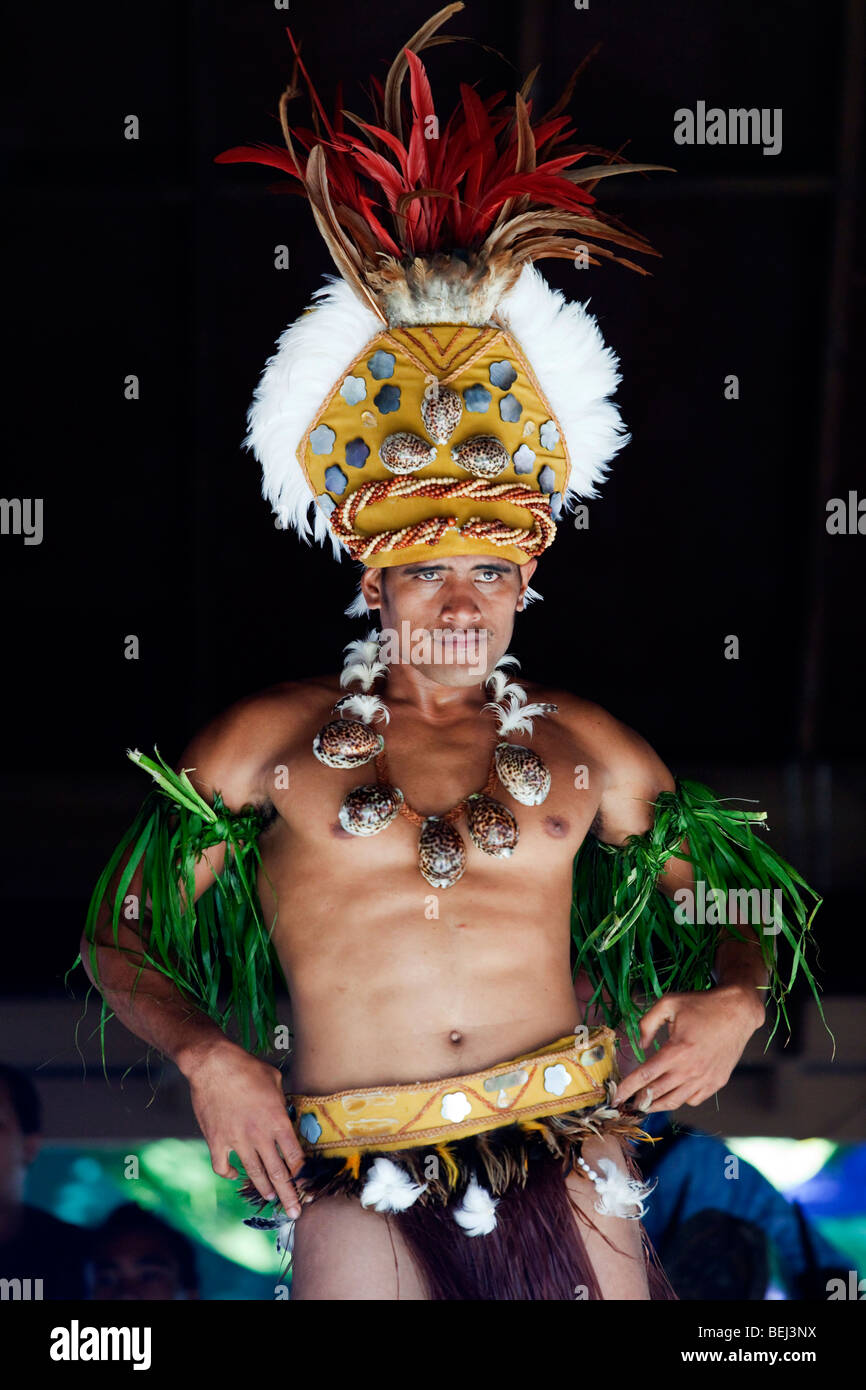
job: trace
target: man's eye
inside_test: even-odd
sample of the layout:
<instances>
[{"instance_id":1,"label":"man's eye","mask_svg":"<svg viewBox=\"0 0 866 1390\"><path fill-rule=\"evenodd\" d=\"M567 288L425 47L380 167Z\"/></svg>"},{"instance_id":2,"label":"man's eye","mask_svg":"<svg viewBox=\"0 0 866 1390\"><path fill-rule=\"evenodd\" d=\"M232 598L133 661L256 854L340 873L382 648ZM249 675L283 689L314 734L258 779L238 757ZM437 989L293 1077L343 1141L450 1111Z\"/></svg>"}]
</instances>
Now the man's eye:
<instances>
[{"instance_id":1,"label":"man's eye","mask_svg":"<svg viewBox=\"0 0 866 1390\"><path fill-rule=\"evenodd\" d=\"M441 575L436 571L429 571L427 572L420 572L416 574L416 578L427 580L432 579L440 579Z\"/></svg>"},{"instance_id":2,"label":"man's eye","mask_svg":"<svg viewBox=\"0 0 866 1390\"><path fill-rule=\"evenodd\" d=\"M480 572L479 578L483 578L486 582L498 580L500 577L500 572L493 570Z\"/></svg>"}]
</instances>

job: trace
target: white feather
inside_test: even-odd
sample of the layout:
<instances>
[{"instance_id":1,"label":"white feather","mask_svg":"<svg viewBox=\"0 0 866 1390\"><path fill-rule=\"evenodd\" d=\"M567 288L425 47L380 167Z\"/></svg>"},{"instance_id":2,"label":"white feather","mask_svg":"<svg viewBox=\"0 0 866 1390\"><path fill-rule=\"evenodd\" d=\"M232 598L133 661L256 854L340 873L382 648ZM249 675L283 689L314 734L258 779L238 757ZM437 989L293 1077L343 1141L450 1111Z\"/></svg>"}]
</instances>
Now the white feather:
<instances>
[{"instance_id":1,"label":"white feather","mask_svg":"<svg viewBox=\"0 0 866 1390\"><path fill-rule=\"evenodd\" d=\"M526 694L522 687L510 681L506 668L512 666L519 668L520 664L519 660L511 654L506 653L496 664L486 681L485 685L491 688L495 701L500 701L508 694L513 694L517 700L526 700ZM492 703L485 708L496 708Z\"/></svg>"},{"instance_id":2,"label":"white feather","mask_svg":"<svg viewBox=\"0 0 866 1390\"><path fill-rule=\"evenodd\" d=\"M519 669L521 663L517 657L510 653L505 653L496 663L494 670L502 670L509 666L513 666Z\"/></svg>"},{"instance_id":3,"label":"white feather","mask_svg":"<svg viewBox=\"0 0 866 1390\"><path fill-rule=\"evenodd\" d=\"M495 1213L498 1202L486 1189L479 1184L474 1174L464 1195L462 1202L453 1212L454 1218L468 1236L474 1237L491 1233L497 1225L497 1219Z\"/></svg>"},{"instance_id":4,"label":"white feather","mask_svg":"<svg viewBox=\"0 0 866 1390\"><path fill-rule=\"evenodd\" d=\"M344 610L345 615L351 617L367 617L371 611L368 607L360 586L357 593Z\"/></svg>"},{"instance_id":5,"label":"white feather","mask_svg":"<svg viewBox=\"0 0 866 1390\"><path fill-rule=\"evenodd\" d=\"M388 665L379 659L381 651L375 632L371 630L366 639L356 639L346 645L345 650L344 664L340 677L340 686L344 687L357 681L367 692L377 679L388 672Z\"/></svg>"},{"instance_id":6,"label":"white feather","mask_svg":"<svg viewBox=\"0 0 866 1390\"><path fill-rule=\"evenodd\" d=\"M593 1181L600 1199L594 1203L595 1209L601 1214L636 1220L644 1216L646 1209L646 1200L657 1184L657 1178L645 1184L633 1179L610 1158L600 1158L597 1162L604 1175L595 1177ZM636 1206L639 1210L631 1211Z\"/></svg>"},{"instance_id":7,"label":"white feather","mask_svg":"<svg viewBox=\"0 0 866 1390\"><path fill-rule=\"evenodd\" d=\"M278 1254L293 1254L296 1220L283 1216L280 1220L276 1232L276 1247Z\"/></svg>"},{"instance_id":8,"label":"white feather","mask_svg":"<svg viewBox=\"0 0 866 1390\"><path fill-rule=\"evenodd\" d=\"M388 667L386 663L380 662L375 662L370 664L362 663L357 663L345 666L340 674L340 685L344 687L354 682L358 682L364 691L368 691L377 678L387 673Z\"/></svg>"},{"instance_id":9,"label":"white feather","mask_svg":"<svg viewBox=\"0 0 866 1390\"><path fill-rule=\"evenodd\" d=\"M525 718L525 705L521 700L512 695L508 695L496 708L499 714L498 727L499 734L504 737L510 733L531 734L533 729L532 721Z\"/></svg>"},{"instance_id":10,"label":"white feather","mask_svg":"<svg viewBox=\"0 0 866 1390\"><path fill-rule=\"evenodd\" d=\"M492 692L495 698L484 708L498 709L501 702L507 698L512 700L519 704L524 703L527 697L524 688L514 682L511 682L494 672L487 684L492 686Z\"/></svg>"},{"instance_id":11,"label":"white feather","mask_svg":"<svg viewBox=\"0 0 866 1390\"><path fill-rule=\"evenodd\" d=\"M533 719L556 712L557 707L552 703L525 703L526 696L521 687L507 687L505 695L500 701L487 704L482 708L493 710L499 714L498 731L503 737L509 734L518 733L531 735L534 727ZM511 693L516 688L517 694Z\"/></svg>"},{"instance_id":12,"label":"white feather","mask_svg":"<svg viewBox=\"0 0 866 1390\"><path fill-rule=\"evenodd\" d=\"M330 537L335 556L340 560L344 548L331 532L326 518L313 497L297 455L301 439L332 389L363 349L382 331L381 321L358 297L348 283L337 277L326 277L326 283L314 293L314 304L284 331L276 343L277 351L268 359L247 415L247 432L243 446L253 451L262 468L262 492L286 528L291 525L306 542L312 534L320 544Z\"/></svg>"},{"instance_id":13,"label":"white feather","mask_svg":"<svg viewBox=\"0 0 866 1390\"><path fill-rule=\"evenodd\" d=\"M382 720L386 723L390 721L390 712L387 707L378 696L370 694L354 694L340 698L333 708L361 720L364 724L370 724L374 721Z\"/></svg>"},{"instance_id":14,"label":"white feather","mask_svg":"<svg viewBox=\"0 0 866 1390\"><path fill-rule=\"evenodd\" d=\"M497 305L495 316L515 337L533 370L563 434L572 465L563 502L570 511L578 498L598 496L597 485L607 477L609 460L630 441L617 406L609 398L621 380L618 357L605 343L595 317L587 313L587 303L569 302L561 292L550 287L535 266L526 265L514 286Z\"/></svg>"},{"instance_id":15,"label":"white feather","mask_svg":"<svg viewBox=\"0 0 866 1390\"><path fill-rule=\"evenodd\" d=\"M371 629L365 638L355 639L344 646L344 664L359 663L373 663L379 659L380 650L376 631Z\"/></svg>"},{"instance_id":16,"label":"white feather","mask_svg":"<svg viewBox=\"0 0 866 1390\"><path fill-rule=\"evenodd\" d=\"M414 1183L406 1172L386 1157L379 1156L375 1159L368 1171L367 1178L360 1199L364 1207L373 1206L376 1211L383 1212L393 1211L398 1212L407 1210L422 1195L427 1186Z\"/></svg>"}]
</instances>

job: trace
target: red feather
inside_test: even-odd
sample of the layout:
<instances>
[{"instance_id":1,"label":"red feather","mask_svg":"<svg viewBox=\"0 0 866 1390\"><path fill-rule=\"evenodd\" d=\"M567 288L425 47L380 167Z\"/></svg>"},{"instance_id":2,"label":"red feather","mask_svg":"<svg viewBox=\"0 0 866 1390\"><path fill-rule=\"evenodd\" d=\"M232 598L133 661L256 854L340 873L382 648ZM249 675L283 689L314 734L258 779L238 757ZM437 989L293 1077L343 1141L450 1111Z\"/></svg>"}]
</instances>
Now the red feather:
<instances>
[{"instance_id":1,"label":"red feather","mask_svg":"<svg viewBox=\"0 0 866 1390\"><path fill-rule=\"evenodd\" d=\"M398 259L403 255L401 249L386 230L378 219L374 212L371 199L365 195L360 195L359 204L363 216L377 237L381 241L382 249Z\"/></svg>"},{"instance_id":2,"label":"red feather","mask_svg":"<svg viewBox=\"0 0 866 1390\"><path fill-rule=\"evenodd\" d=\"M596 200L579 186L536 171L521 175L514 175L501 181L485 193L478 207L479 217L498 208L511 196L529 194L533 201L552 207L585 211L588 204L593 204Z\"/></svg>"},{"instance_id":3,"label":"red feather","mask_svg":"<svg viewBox=\"0 0 866 1390\"><path fill-rule=\"evenodd\" d=\"M213 158L215 163L226 164L246 162L259 164L281 169L297 178L298 174L290 154L286 151L274 146L262 144L253 146L237 146L222 152Z\"/></svg>"},{"instance_id":4,"label":"red feather","mask_svg":"<svg viewBox=\"0 0 866 1390\"><path fill-rule=\"evenodd\" d=\"M287 27L286 31L293 49L295 61L305 80L314 108L320 115L329 135L333 138L334 132L323 105L319 98L311 79L300 56L300 50L293 37L291 29Z\"/></svg>"},{"instance_id":5,"label":"red feather","mask_svg":"<svg viewBox=\"0 0 866 1390\"><path fill-rule=\"evenodd\" d=\"M291 31L287 29L296 67L306 84L315 127L286 127L292 142L297 142L297 166L291 152L265 143L237 146L216 156L216 163L256 162L279 170L303 186L309 154L321 145L332 202L354 212L360 259L370 261L370 245L357 219L361 217L383 253L401 260L406 255L481 249L499 213L499 228L514 212L565 210L595 219L599 238L623 243L626 230L616 220L594 210L595 197L565 173L589 152L618 165L620 156L576 141L576 131L568 115L545 116L533 124L531 103L518 113L516 104L503 107L504 91L482 99L471 85L460 84L460 99L434 138L428 138L436 113L430 84L422 61L410 47L403 48L409 76L409 104L400 101L399 86L389 93L390 112L406 109L407 141L386 123L385 88L376 76L370 78L371 123L352 116L352 130L347 128L339 83L336 112L331 121L307 71ZM535 148L534 169L525 165L527 123ZM547 232L538 245L556 245L555 232ZM351 213L343 218L347 239L352 240ZM516 174L519 159L523 161L523 171ZM295 77L287 95L294 95Z\"/></svg>"},{"instance_id":6,"label":"red feather","mask_svg":"<svg viewBox=\"0 0 866 1390\"><path fill-rule=\"evenodd\" d=\"M409 143L408 160L408 177L413 187L419 184L426 186L430 180L428 153L430 138L427 132L428 122L432 120L435 129L436 116L432 93L425 69L416 55L410 49L405 50L410 70L410 82L411 98L414 117Z\"/></svg>"},{"instance_id":7,"label":"red feather","mask_svg":"<svg viewBox=\"0 0 866 1390\"><path fill-rule=\"evenodd\" d=\"M398 158L404 178L408 178L408 153L405 147L391 132L380 126L376 126L365 122L361 122L362 128L370 132L391 150Z\"/></svg>"}]
</instances>

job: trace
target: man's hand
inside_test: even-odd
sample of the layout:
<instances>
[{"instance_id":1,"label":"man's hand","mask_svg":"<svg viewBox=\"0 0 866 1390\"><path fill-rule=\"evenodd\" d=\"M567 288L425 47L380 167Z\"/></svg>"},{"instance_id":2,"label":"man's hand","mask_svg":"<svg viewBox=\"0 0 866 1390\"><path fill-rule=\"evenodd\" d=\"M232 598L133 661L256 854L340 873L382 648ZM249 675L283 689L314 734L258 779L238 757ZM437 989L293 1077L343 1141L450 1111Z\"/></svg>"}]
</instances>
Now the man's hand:
<instances>
[{"instance_id":1,"label":"man's hand","mask_svg":"<svg viewBox=\"0 0 866 1390\"><path fill-rule=\"evenodd\" d=\"M640 1020L640 1045L645 1052L663 1023L669 1023L669 1040L653 1055L627 1075L619 1084L614 1099L615 1105L637 1096L636 1104L646 1112L676 1109L685 1104L698 1106L726 1084L750 1037L764 1021L763 997L755 987L738 984L714 988L706 992L668 994L654 1004Z\"/></svg>"},{"instance_id":2,"label":"man's hand","mask_svg":"<svg viewBox=\"0 0 866 1390\"><path fill-rule=\"evenodd\" d=\"M241 1176L228 1159L232 1150L237 1154L249 1178L265 1201L278 1198L290 1219L300 1215L300 1203L292 1177L304 1164L304 1155L289 1119L283 1089L283 1079L279 1070L251 1056L243 1049L225 1038L178 1062L189 1082L193 1109L209 1149L214 1173L231 1180Z\"/></svg>"}]
</instances>

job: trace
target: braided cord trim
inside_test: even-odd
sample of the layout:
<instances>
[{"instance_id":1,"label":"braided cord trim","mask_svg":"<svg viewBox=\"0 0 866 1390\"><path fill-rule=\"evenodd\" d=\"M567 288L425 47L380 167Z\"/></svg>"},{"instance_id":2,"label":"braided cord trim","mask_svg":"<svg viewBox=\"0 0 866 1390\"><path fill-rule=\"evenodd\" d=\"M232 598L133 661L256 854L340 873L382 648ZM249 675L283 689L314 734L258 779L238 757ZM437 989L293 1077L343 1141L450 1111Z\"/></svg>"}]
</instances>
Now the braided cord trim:
<instances>
[{"instance_id":1,"label":"braided cord trim","mask_svg":"<svg viewBox=\"0 0 866 1390\"><path fill-rule=\"evenodd\" d=\"M346 546L353 558L365 561L375 555L420 544L434 545L450 530L458 530L464 537L486 541L495 546L518 546L530 555L539 554L551 544L555 534L555 524L551 517L549 496L519 483L474 478L456 479L445 477L418 478L402 476L368 483L357 489L331 513L330 524L333 532ZM422 497L438 500L466 498L476 501L507 502L529 510L534 517L531 527L513 527L499 520L487 521L473 515L460 525L455 516L433 517L406 527L383 531L371 536L360 533L357 528L357 516L362 509L385 500Z\"/></svg>"}]
</instances>

